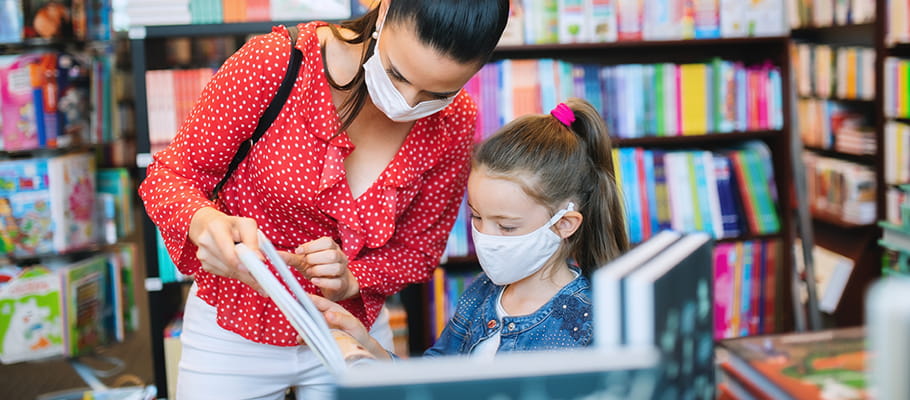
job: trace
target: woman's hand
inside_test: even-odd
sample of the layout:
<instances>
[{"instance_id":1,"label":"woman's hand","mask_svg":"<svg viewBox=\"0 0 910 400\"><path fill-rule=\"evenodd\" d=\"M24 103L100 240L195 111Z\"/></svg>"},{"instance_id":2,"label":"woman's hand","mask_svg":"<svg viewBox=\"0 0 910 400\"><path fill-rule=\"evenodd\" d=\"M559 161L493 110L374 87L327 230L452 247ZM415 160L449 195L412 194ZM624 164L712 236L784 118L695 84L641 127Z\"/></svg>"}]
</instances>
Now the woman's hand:
<instances>
[{"instance_id":1,"label":"woman's hand","mask_svg":"<svg viewBox=\"0 0 910 400\"><path fill-rule=\"evenodd\" d=\"M236 242L242 242L252 249L258 249L257 224L254 219L230 216L210 207L206 207L197 211L192 218L189 231L189 238L198 248L196 255L200 261L202 269L213 274L244 282L264 296L264 291L247 269L243 267L234 247Z\"/></svg>"},{"instance_id":2,"label":"woman's hand","mask_svg":"<svg viewBox=\"0 0 910 400\"><path fill-rule=\"evenodd\" d=\"M370 335L366 327L353 315L339 304L317 295L309 294L310 298L318 310L322 312L328 324L331 329L344 332L346 335L335 334L336 341L341 349L346 360L350 357L355 360L359 355L362 359L362 354L358 353L358 347L367 350L372 356L372 358L383 359L390 359L388 352ZM350 339L356 341L358 346L350 344Z\"/></svg>"},{"instance_id":3,"label":"woman's hand","mask_svg":"<svg viewBox=\"0 0 910 400\"><path fill-rule=\"evenodd\" d=\"M296 268L309 280L316 286L320 288L324 296L329 299L335 301L343 300L354 297L359 294L359 285L356 279L348 267L348 259L338 244L328 237L323 237L298 246L293 254L284 252L278 252L287 264Z\"/></svg>"}]
</instances>

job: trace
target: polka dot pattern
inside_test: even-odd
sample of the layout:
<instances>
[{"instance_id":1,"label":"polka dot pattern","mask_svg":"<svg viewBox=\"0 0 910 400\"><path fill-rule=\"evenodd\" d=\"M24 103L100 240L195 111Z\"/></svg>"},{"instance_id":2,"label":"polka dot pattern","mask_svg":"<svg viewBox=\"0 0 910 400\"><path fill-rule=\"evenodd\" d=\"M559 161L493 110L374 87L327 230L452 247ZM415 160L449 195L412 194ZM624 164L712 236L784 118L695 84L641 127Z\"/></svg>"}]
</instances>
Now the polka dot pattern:
<instances>
[{"instance_id":1,"label":"polka dot pattern","mask_svg":"<svg viewBox=\"0 0 910 400\"><path fill-rule=\"evenodd\" d=\"M361 297L340 302L370 327L386 298L411 283L426 281L439 261L464 192L473 133L477 115L476 105L463 91L448 108L417 121L397 154L367 191L355 199L348 188L343 161L354 149L346 134L335 135L340 123L323 66L316 29L325 22L301 23L297 46L304 54L303 66L288 100L275 122L250 152L221 191L219 205L206 198L225 172L240 143L249 138L257 121L278 88L286 70L290 44L285 26L274 27L272 33L253 38L229 58L208 84L171 145L156 154L139 189L149 217L160 227L169 253L182 273L196 275L199 297L217 308L219 325L256 342L287 346L296 345L296 333L274 304L240 282L207 273L195 257L196 247L186 238L191 217L201 207L215 206L231 215L252 217L279 250L290 250L303 243L326 235L339 242L350 261L349 267L359 281ZM298 279L309 293L319 291L297 273Z\"/></svg>"}]
</instances>

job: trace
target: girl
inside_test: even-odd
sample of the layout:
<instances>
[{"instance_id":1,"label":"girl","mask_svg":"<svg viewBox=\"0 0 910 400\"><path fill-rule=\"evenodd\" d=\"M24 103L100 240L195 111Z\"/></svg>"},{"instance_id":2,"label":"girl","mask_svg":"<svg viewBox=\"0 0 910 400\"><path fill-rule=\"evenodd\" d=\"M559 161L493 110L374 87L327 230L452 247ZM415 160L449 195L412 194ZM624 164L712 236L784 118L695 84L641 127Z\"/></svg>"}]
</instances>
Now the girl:
<instances>
[{"instance_id":1,"label":"girl","mask_svg":"<svg viewBox=\"0 0 910 400\"><path fill-rule=\"evenodd\" d=\"M238 241L256 249L258 228L283 252L288 264L298 268L297 280L309 291L340 302L368 328L376 319L386 298L411 283L426 281L437 264L464 192L477 107L461 88L486 62L498 42L508 17L509 0L384 0L364 17L336 26L323 22L300 23L295 46L304 54L300 72L281 112L221 189L217 203L208 199L242 142L250 138L257 121L280 86L291 52L291 39L283 26L251 40L227 60L210 82L172 143L156 155L139 190L150 218L159 227L171 257L181 271L196 278L186 306L176 398L281 399L288 387L297 387L298 398L329 397L332 377L306 346L298 346L297 335L271 299L261 296L249 271L242 269L233 244Z\"/></svg>"},{"instance_id":2,"label":"girl","mask_svg":"<svg viewBox=\"0 0 910 400\"><path fill-rule=\"evenodd\" d=\"M595 109L584 100L571 99L553 109L550 115L533 115L519 118L482 143L475 154L468 182L468 203L471 209L473 239L478 259L485 274L469 287L461 297L454 315L434 345L424 355L468 354L487 358L498 352L539 350L586 346L592 340L592 315L589 276L592 271L626 251L628 247L623 213L613 175L610 140L603 121ZM343 336L338 342L351 360L368 353L370 357L386 358L390 356L347 311L332 302L317 296L311 296L332 327L347 332L363 349L352 348Z\"/></svg>"}]
</instances>

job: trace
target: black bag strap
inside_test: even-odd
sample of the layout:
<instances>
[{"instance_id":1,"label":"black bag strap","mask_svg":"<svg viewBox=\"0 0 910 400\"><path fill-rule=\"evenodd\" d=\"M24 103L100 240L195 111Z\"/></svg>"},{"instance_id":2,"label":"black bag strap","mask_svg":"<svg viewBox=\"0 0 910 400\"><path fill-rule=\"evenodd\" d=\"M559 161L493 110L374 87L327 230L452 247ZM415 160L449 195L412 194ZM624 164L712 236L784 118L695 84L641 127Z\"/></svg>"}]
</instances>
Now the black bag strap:
<instances>
[{"instance_id":1,"label":"black bag strap","mask_svg":"<svg viewBox=\"0 0 910 400\"><path fill-rule=\"evenodd\" d=\"M210 197L211 200L216 200L220 191L224 185L229 179L238 166L245 158L252 147L263 135L274 121L286 102L293 87L299 71L303 55L301 51L295 47L298 31L297 27L289 27L288 30L291 41L291 55L286 73L280 86L275 96L271 101L261 116L251 137L246 141L242 142L228 167L226 174L214 188Z\"/></svg>"}]
</instances>

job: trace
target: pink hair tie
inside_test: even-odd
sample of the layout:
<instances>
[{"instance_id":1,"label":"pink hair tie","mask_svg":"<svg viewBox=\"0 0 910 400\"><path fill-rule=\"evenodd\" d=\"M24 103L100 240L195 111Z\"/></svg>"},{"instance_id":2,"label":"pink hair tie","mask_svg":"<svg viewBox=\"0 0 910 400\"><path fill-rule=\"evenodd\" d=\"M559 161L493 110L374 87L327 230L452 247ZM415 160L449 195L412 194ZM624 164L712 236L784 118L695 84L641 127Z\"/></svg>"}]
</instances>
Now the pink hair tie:
<instances>
[{"instance_id":1,"label":"pink hair tie","mask_svg":"<svg viewBox=\"0 0 910 400\"><path fill-rule=\"evenodd\" d=\"M571 124L576 120L575 115L573 111L564 103L560 103L549 113L564 125L567 127L571 127Z\"/></svg>"}]
</instances>

